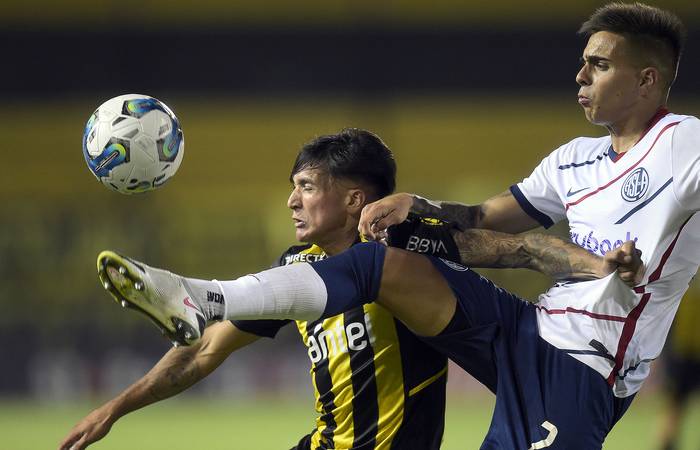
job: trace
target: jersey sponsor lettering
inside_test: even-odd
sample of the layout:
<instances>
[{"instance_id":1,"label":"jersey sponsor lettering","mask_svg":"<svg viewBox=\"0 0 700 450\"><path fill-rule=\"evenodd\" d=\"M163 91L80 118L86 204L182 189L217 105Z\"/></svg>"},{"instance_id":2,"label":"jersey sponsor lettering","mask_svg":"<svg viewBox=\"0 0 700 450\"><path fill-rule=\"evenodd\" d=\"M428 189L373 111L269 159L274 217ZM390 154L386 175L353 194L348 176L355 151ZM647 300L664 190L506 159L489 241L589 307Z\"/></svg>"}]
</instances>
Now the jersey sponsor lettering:
<instances>
[{"instance_id":1,"label":"jersey sponsor lettering","mask_svg":"<svg viewBox=\"0 0 700 450\"><path fill-rule=\"evenodd\" d=\"M309 263L319 261L325 258L326 256L325 254L303 253L296 253L294 254L289 254L285 255L285 261L284 265L287 265L297 263L302 263L304 262Z\"/></svg>"},{"instance_id":2,"label":"jersey sponsor lettering","mask_svg":"<svg viewBox=\"0 0 700 450\"><path fill-rule=\"evenodd\" d=\"M595 235L593 230L587 233L580 233L572 230L570 233L571 241L576 244L594 254L604 255L611 250L620 247L623 243L631 240L637 243L639 238L630 231L626 231L625 235L621 236L623 239Z\"/></svg>"},{"instance_id":3,"label":"jersey sponsor lettering","mask_svg":"<svg viewBox=\"0 0 700 450\"><path fill-rule=\"evenodd\" d=\"M412 234L409 238L405 250L412 251L417 253L438 254L441 252L447 253L447 249L444 243L438 239L431 239L420 237Z\"/></svg>"},{"instance_id":4,"label":"jersey sponsor lettering","mask_svg":"<svg viewBox=\"0 0 700 450\"><path fill-rule=\"evenodd\" d=\"M362 350L369 345L373 345L376 340L372 333L371 320L369 314L365 314L362 322L355 321L345 324L336 321L335 327L327 330L323 330L323 324L319 323L314 327L313 334L309 335L307 346L308 346L308 354L312 363L316 364L325 359L345 353L348 353L349 350L358 351Z\"/></svg>"},{"instance_id":5,"label":"jersey sponsor lettering","mask_svg":"<svg viewBox=\"0 0 700 450\"><path fill-rule=\"evenodd\" d=\"M388 228L388 237L387 241L388 245L417 253L447 258L454 261L460 261L460 257L459 252L451 232L457 227L452 224L435 219L409 214L408 218L403 222Z\"/></svg>"}]
</instances>

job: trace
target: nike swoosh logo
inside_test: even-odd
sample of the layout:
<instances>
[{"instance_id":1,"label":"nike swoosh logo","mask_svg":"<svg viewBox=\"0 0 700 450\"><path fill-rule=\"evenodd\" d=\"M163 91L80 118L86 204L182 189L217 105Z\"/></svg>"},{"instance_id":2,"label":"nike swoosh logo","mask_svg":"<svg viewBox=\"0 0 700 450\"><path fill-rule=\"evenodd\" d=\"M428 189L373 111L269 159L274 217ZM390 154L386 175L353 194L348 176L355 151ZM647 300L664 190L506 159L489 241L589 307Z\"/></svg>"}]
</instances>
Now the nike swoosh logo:
<instances>
[{"instance_id":1,"label":"nike swoosh logo","mask_svg":"<svg viewBox=\"0 0 700 450\"><path fill-rule=\"evenodd\" d=\"M572 191L570 187L568 191L566 195L567 198L583 191L589 189L589 187L584 187L584 188L576 190L577 191Z\"/></svg>"},{"instance_id":2,"label":"nike swoosh logo","mask_svg":"<svg viewBox=\"0 0 700 450\"><path fill-rule=\"evenodd\" d=\"M185 305L190 307L201 313L200 309L194 304L191 302L189 297L185 297L183 301L183 302Z\"/></svg>"}]
</instances>

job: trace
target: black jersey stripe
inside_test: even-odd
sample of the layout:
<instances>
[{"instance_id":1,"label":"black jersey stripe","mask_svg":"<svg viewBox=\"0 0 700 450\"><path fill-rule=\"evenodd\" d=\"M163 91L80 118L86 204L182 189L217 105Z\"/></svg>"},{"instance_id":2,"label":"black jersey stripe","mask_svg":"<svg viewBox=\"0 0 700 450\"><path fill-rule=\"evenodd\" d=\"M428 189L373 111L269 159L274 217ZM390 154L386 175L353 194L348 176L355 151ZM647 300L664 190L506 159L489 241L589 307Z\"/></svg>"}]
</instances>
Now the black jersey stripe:
<instances>
[{"instance_id":1,"label":"black jersey stripe","mask_svg":"<svg viewBox=\"0 0 700 450\"><path fill-rule=\"evenodd\" d=\"M627 213L615 223L616 225L621 224L634 214L646 206L652 201L667 187L672 183L674 177L671 177L664 185L642 203L638 205Z\"/></svg>"},{"instance_id":2,"label":"black jersey stripe","mask_svg":"<svg viewBox=\"0 0 700 450\"><path fill-rule=\"evenodd\" d=\"M374 351L368 335L364 309L360 307L344 313L344 323L346 328L354 326L351 324L357 324L357 330L364 330L364 336L357 336L357 341L349 340L348 345L348 352L350 359L351 377L354 396L352 401L353 407L353 448L362 448L373 449L376 444L379 414L378 397L374 360Z\"/></svg>"},{"instance_id":3,"label":"black jersey stripe","mask_svg":"<svg viewBox=\"0 0 700 450\"><path fill-rule=\"evenodd\" d=\"M575 354L580 355L595 356L604 358L609 360L614 361L614 357L608 354L595 350L578 350L566 349L562 349L562 351L568 354L574 355Z\"/></svg>"},{"instance_id":4,"label":"black jersey stripe","mask_svg":"<svg viewBox=\"0 0 700 450\"><path fill-rule=\"evenodd\" d=\"M322 358L314 367L314 378L317 389L319 393L319 400L322 405L323 414L320 418L327 426L321 431L322 443L325 443L324 447L318 447L317 450L328 449L335 449L333 438L337 424L333 415L335 407L335 395L332 390L333 383L328 366L328 358ZM317 341L319 338L319 334L323 332L322 321L316 321L307 323L307 334L314 337Z\"/></svg>"},{"instance_id":5,"label":"black jersey stripe","mask_svg":"<svg viewBox=\"0 0 700 450\"><path fill-rule=\"evenodd\" d=\"M596 163L601 161L608 156L608 151L606 151L600 155L596 156L596 158L592 160L589 160L581 162L572 162L568 164L558 166L558 170L564 170L572 168L577 168ZM612 149L609 150L612 151Z\"/></svg>"}]
</instances>

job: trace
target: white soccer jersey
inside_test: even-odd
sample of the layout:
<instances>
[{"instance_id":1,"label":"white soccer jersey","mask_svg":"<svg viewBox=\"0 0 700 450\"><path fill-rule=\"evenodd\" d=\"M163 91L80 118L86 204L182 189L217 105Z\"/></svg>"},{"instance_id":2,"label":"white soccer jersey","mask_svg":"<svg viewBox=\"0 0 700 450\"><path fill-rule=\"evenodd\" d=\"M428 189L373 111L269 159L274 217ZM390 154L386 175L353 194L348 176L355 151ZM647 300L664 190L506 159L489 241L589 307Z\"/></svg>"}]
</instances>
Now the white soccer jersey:
<instances>
[{"instance_id":1,"label":"white soccer jersey","mask_svg":"<svg viewBox=\"0 0 700 450\"><path fill-rule=\"evenodd\" d=\"M594 281L558 283L538 299L538 324L541 337L597 371L607 379L617 397L625 397L637 392L650 371L650 364L660 353L680 301L700 263L700 221L695 213L700 207L700 120L694 117L671 114L663 110L655 118L647 132L633 148L623 154L616 154L611 147L611 137L578 138L564 145L545 158L529 177L510 189L525 211L547 227L565 218L569 221L572 241L598 256L628 240L634 240L647 269L642 284L633 291L623 284L616 274Z\"/></svg>"}]
</instances>

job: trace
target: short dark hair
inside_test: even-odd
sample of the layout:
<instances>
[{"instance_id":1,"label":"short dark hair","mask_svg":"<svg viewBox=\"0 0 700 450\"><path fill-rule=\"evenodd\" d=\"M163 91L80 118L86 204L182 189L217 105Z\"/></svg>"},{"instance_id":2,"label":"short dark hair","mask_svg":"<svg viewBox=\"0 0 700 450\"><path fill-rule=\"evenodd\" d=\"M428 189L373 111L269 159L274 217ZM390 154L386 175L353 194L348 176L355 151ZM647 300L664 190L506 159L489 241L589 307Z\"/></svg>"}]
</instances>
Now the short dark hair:
<instances>
[{"instance_id":1,"label":"short dark hair","mask_svg":"<svg viewBox=\"0 0 700 450\"><path fill-rule=\"evenodd\" d=\"M394 191L396 183L396 165L392 152L384 142L375 134L366 130L355 128L346 128L335 134L321 136L304 145L298 154L290 175L290 182L294 175L303 170L311 168L318 168L324 170L333 178L343 178L366 184L379 198L389 195Z\"/></svg>"},{"instance_id":2,"label":"short dark hair","mask_svg":"<svg viewBox=\"0 0 700 450\"><path fill-rule=\"evenodd\" d=\"M657 63L667 66L659 68L666 71L669 77L668 83L669 87L675 78L684 43L686 32L684 25L676 15L666 10L640 3L616 3L608 4L596 10L587 21L582 24L578 33L589 37L593 34L602 31L607 31L624 36L634 46L643 54L650 55Z\"/></svg>"}]
</instances>

